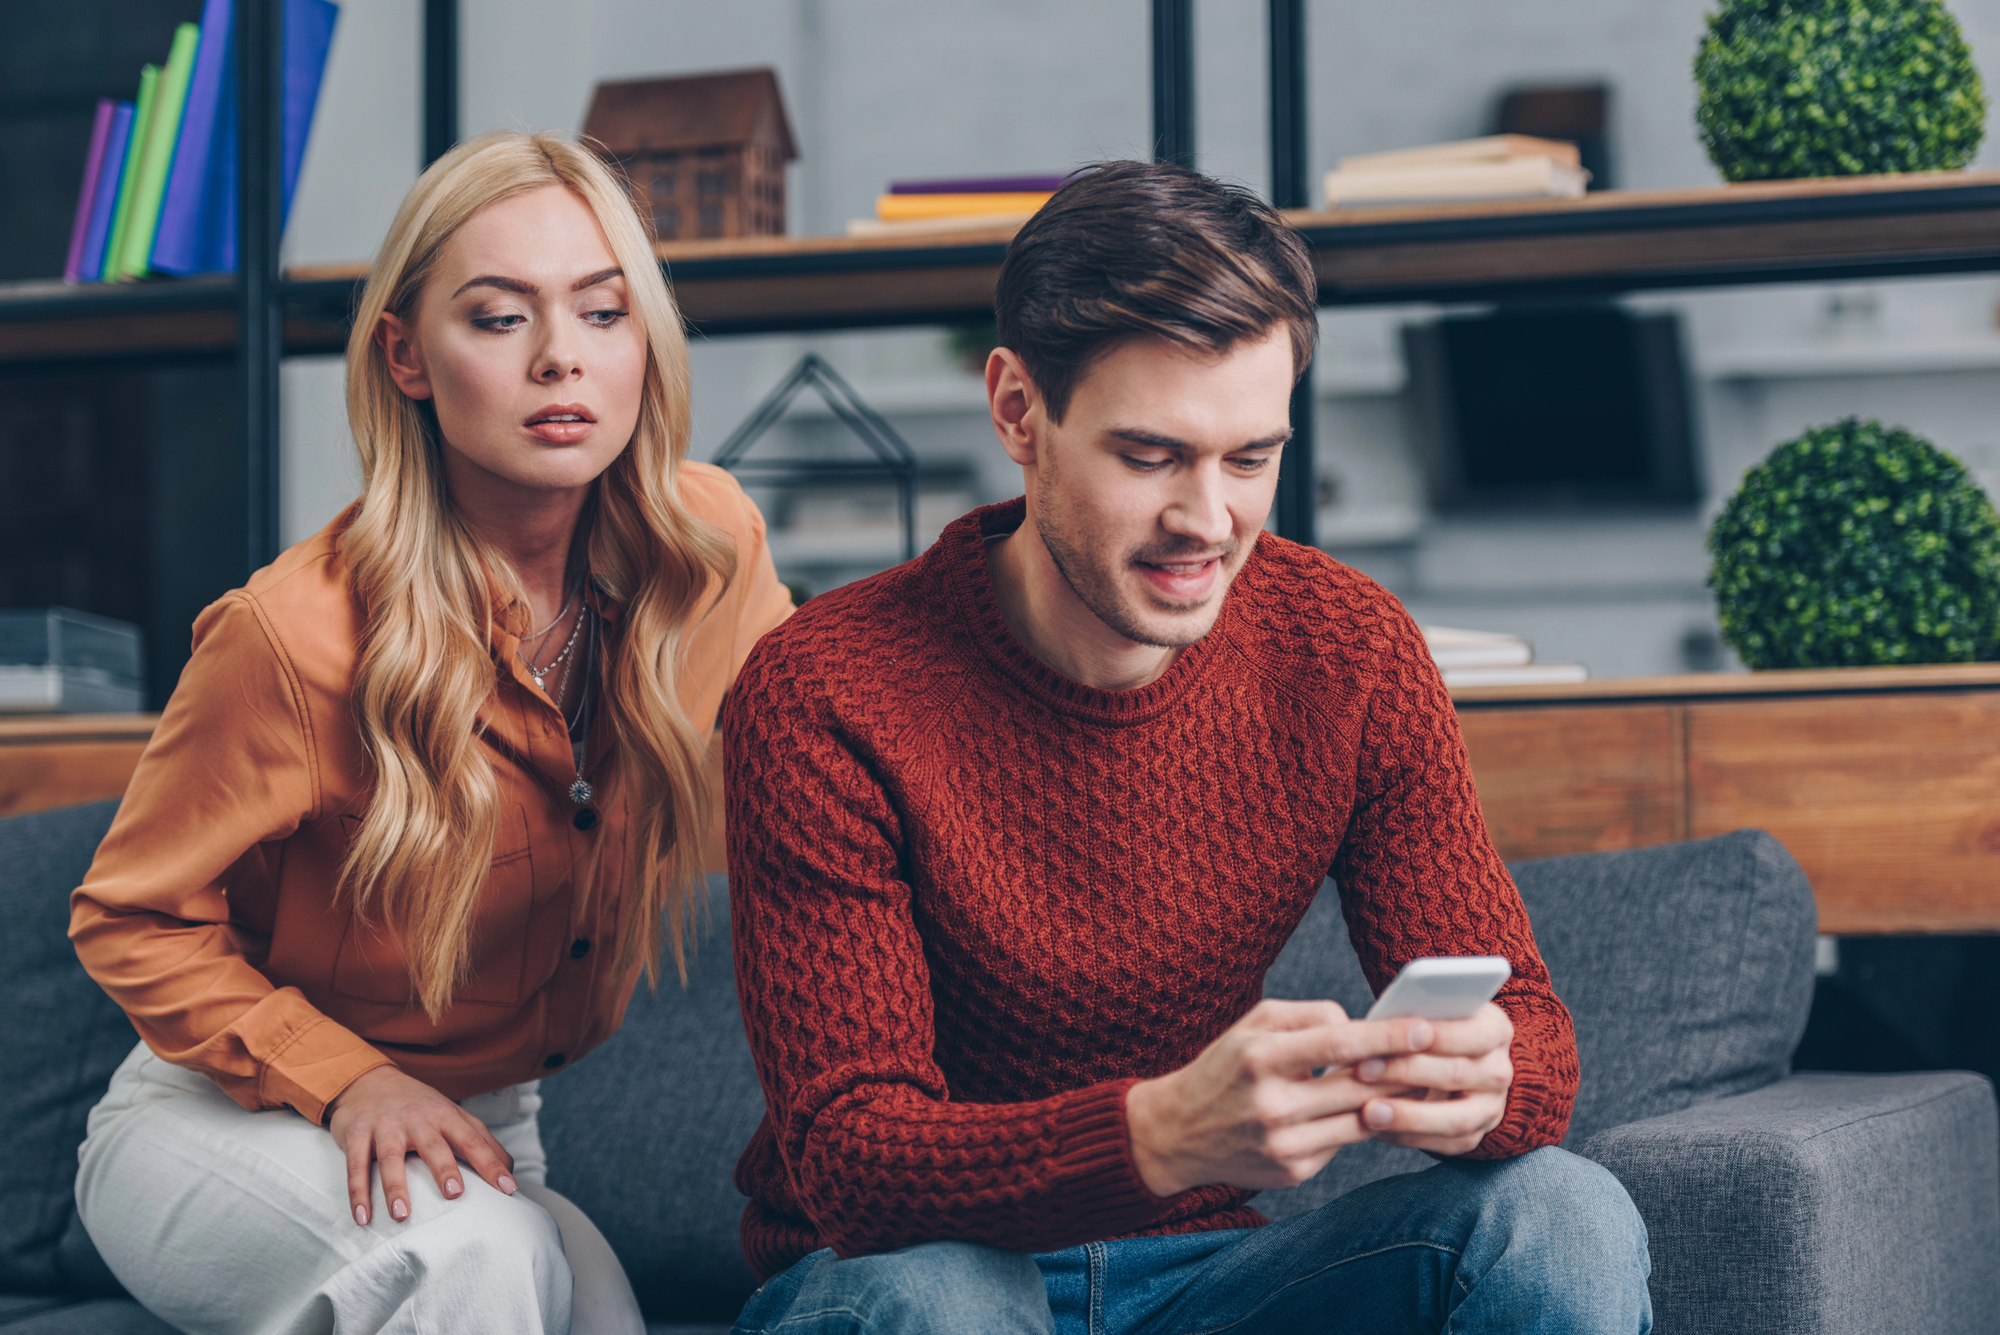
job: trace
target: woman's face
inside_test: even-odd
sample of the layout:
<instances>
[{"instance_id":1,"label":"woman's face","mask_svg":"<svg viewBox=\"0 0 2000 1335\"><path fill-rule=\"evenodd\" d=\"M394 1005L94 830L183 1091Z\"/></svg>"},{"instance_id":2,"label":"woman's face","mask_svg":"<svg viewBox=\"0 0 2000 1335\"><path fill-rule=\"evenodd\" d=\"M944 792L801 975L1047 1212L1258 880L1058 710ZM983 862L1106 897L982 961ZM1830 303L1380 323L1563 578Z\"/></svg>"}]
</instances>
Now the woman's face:
<instances>
[{"instance_id":1,"label":"woman's face","mask_svg":"<svg viewBox=\"0 0 2000 1335\"><path fill-rule=\"evenodd\" d=\"M473 216L449 239L409 323L385 313L376 333L397 386L412 399L432 399L445 445L447 473L455 494L555 492L584 488L610 465L631 439L637 422L648 351L643 327L628 314L626 280L592 211L565 186L552 185L494 203Z\"/></svg>"}]
</instances>

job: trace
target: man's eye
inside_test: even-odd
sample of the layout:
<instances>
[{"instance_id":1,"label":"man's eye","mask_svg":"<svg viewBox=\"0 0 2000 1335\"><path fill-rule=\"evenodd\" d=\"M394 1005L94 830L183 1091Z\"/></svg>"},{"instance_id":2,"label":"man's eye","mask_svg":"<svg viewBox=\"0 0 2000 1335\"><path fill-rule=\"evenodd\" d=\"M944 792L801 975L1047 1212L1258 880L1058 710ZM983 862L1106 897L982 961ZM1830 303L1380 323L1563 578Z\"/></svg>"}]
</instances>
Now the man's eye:
<instances>
[{"instance_id":1,"label":"man's eye","mask_svg":"<svg viewBox=\"0 0 2000 1335\"><path fill-rule=\"evenodd\" d=\"M1147 473L1158 471L1168 466L1170 461L1165 459L1147 459L1128 455L1124 457L1128 465L1136 471Z\"/></svg>"},{"instance_id":2,"label":"man's eye","mask_svg":"<svg viewBox=\"0 0 2000 1335\"><path fill-rule=\"evenodd\" d=\"M1250 472L1260 471L1271 462L1271 455L1256 455L1254 456L1241 456L1232 460L1232 464L1243 471Z\"/></svg>"}]
</instances>

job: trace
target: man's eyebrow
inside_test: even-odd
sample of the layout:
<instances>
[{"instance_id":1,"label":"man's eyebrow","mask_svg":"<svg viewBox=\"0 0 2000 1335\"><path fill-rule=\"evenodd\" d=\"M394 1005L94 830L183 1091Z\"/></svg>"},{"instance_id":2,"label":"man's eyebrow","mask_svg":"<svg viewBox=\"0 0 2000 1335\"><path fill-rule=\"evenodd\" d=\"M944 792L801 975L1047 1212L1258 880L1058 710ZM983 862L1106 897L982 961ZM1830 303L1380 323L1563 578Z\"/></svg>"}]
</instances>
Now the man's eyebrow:
<instances>
[{"instance_id":1,"label":"man's eyebrow","mask_svg":"<svg viewBox=\"0 0 2000 1335\"><path fill-rule=\"evenodd\" d=\"M598 285L616 277L623 277L622 267L612 266L582 278L573 284L571 290L576 293Z\"/></svg>"},{"instance_id":2,"label":"man's eyebrow","mask_svg":"<svg viewBox=\"0 0 2000 1335\"><path fill-rule=\"evenodd\" d=\"M452 294L454 299L467 290L479 286L488 286L527 296L539 295L540 290L536 285L517 279L496 275L482 275L469 280Z\"/></svg>"},{"instance_id":3,"label":"man's eyebrow","mask_svg":"<svg viewBox=\"0 0 2000 1335\"><path fill-rule=\"evenodd\" d=\"M1190 447L1185 441L1136 428L1113 427L1107 434L1143 447L1182 451L1187 451ZM1275 448L1288 443L1294 432L1288 427L1282 431L1238 445L1231 452Z\"/></svg>"}]
</instances>

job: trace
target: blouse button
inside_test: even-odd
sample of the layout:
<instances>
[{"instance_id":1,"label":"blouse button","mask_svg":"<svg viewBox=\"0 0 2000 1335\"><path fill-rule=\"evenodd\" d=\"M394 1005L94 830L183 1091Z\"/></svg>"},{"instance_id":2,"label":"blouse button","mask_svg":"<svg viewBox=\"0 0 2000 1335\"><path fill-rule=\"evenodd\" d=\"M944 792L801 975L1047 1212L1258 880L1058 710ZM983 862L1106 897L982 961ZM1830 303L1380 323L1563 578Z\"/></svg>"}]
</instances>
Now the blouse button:
<instances>
[{"instance_id":1,"label":"blouse button","mask_svg":"<svg viewBox=\"0 0 2000 1335\"><path fill-rule=\"evenodd\" d=\"M591 944L588 939L579 938L573 942L569 952L571 959L582 959L590 950Z\"/></svg>"},{"instance_id":2,"label":"blouse button","mask_svg":"<svg viewBox=\"0 0 2000 1335\"><path fill-rule=\"evenodd\" d=\"M566 1059L563 1053L555 1053L548 1056L543 1063L545 1069L553 1070L561 1067Z\"/></svg>"},{"instance_id":3,"label":"blouse button","mask_svg":"<svg viewBox=\"0 0 2000 1335\"><path fill-rule=\"evenodd\" d=\"M584 807L576 812L573 818L573 825L577 830L587 832L594 828L598 821L598 816L595 810L589 807Z\"/></svg>"}]
</instances>

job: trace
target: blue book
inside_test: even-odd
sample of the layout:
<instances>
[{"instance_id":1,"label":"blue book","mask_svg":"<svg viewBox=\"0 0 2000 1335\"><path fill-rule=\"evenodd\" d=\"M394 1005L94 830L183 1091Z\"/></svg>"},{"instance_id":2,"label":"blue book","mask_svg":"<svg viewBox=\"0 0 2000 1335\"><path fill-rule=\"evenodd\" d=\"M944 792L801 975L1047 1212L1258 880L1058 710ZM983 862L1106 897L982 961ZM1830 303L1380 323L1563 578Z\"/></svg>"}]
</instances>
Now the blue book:
<instances>
[{"instance_id":1,"label":"blue book","mask_svg":"<svg viewBox=\"0 0 2000 1335\"><path fill-rule=\"evenodd\" d=\"M287 222L339 9L329 0L284 0L283 137L281 227ZM208 269L233 272L237 267L238 230L237 131L237 109L234 80L229 80L218 125L232 151L215 156L224 179L220 191L225 225L214 229L215 246Z\"/></svg>"},{"instance_id":2,"label":"blue book","mask_svg":"<svg viewBox=\"0 0 2000 1335\"><path fill-rule=\"evenodd\" d=\"M78 264L78 282L94 282L100 280L136 111L135 103L119 102L114 109L104 148L89 221Z\"/></svg>"},{"instance_id":3,"label":"blue book","mask_svg":"<svg viewBox=\"0 0 2000 1335\"><path fill-rule=\"evenodd\" d=\"M227 143L218 136L217 129L225 88L233 88L232 0L205 0L200 22L202 38L188 88L181 131L161 207L151 260L152 269L173 274L190 274L205 270L204 239L216 223L215 212L224 206L215 187L220 183L212 169L215 156L234 154L233 134Z\"/></svg>"}]
</instances>

